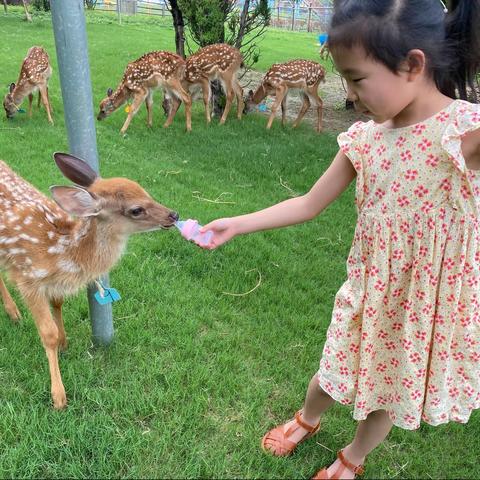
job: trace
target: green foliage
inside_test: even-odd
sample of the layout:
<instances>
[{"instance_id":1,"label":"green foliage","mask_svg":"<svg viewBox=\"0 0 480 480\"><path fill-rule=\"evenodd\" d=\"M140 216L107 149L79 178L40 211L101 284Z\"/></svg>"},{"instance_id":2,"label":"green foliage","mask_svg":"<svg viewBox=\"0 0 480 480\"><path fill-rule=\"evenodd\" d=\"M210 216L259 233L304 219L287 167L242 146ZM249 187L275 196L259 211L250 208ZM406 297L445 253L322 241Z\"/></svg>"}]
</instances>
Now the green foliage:
<instances>
[{"instance_id":1,"label":"green foliage","mask_svg":"<svg viewBox=\"0 0 480 480\"><path fill-rule=\"evenodd\" d=\"M230 2L227 0L179 0L178 3L184 17L187 21L193 39L198 45L203 46L215 43L221 43L225 41L225 30L224 25L226 21Z\"/></svg>"},{"instance_id":2,"label":"green foliage","mask_svg":"<svg viewBox=\"0 0 480 480\"><path fill-rule=\"evenodd\" d=\"M35 10L40 11L50 11L50 0L32 0L31 3L31 4Z\"/></svg>"}]
</instances>

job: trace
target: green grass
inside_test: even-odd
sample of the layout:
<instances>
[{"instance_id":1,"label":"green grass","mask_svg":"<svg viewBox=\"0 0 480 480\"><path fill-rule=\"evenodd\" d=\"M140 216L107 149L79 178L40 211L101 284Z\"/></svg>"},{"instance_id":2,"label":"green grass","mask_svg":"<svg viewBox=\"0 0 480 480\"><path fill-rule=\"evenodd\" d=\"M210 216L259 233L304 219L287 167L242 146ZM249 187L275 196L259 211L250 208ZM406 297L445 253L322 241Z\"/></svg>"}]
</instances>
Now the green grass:
<instances>
[{"instance_id":1,"label":"green grass","mask_svg":"<svg viewBox=\"0 0 480 480\"><path fill-rule=\"evenodd\" d=\"M51 409L47 362L30 315L19 302L25 321L14 327L0 310L0 477L83 478L307 478L335 456L316 442L336 451L350 440L355 428L348 407L334 406L325 417L321 433L288 459L275 459L262 454L258 442L267 429L289 417L302 403L309 377L316 371L330 317L334 295L345 278L345 265L355 222L352 188L323 214L310 224L238 238L217 251L206 252L181 239L174 231L133 236L125 256L111 274L111 283L124 297L114 308L116 336L110 349L93 349L85 294L70 298L65 305L65 323L71 346L59 361L70 405L63 413ZM275 123L271 132L265 132L265 117L249 116L239 122L231 117L225 126L205 125L201 105L195 105L191 133L185 134L183 108L168 131L161 128L162 113L157 99L153 129L146 129L144 108L133 121L125 139L118 132L126 115L120 111L96 127L103 176L127 176L140 182L157 200L189 217L205 222L217 217L248 212L287 198L290 191L304 193L327 167L337 148L334 134L316 135L307 123L294 132ZM68 149L52 31L48 16L36 17L32 25L22 22L19 14L0 15L0 28L3 33L0 80L4 86L16 79L20 63L31 44L42 44L49 50L54 67L50 88L56 126L48 126L44 111L35 111L32 120L21 114L12 121L0 120L0 157L42 190L64 181L52 162L52 151ZM478 478L479 416L476 412L466 426L454 424L435 428L423 425L418 433L394 429L388 440L369 457L366 478ZM126 19L120 27L114 17L93 13L87 24L95 106L108 86L116 85L127 62L148 50L173 48L172 31L166 22ZM260 66L263 70L273 61L302 56L316 59L315 35L270 30L264 41ZM245 297L232 297L222 292L246 292L255 286L261 273L261 286ZM200 198L230 202L211 203Z\"/></svg>"}]
</instances>

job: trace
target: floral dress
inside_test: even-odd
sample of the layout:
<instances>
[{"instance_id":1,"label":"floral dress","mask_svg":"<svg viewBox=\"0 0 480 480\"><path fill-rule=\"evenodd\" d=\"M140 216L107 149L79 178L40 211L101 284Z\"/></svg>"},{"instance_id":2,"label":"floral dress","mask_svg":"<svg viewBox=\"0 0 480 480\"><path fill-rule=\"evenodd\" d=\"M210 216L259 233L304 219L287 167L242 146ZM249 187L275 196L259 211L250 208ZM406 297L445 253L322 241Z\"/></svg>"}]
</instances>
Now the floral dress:
<instances>
[{"instance_id":1,"label":"floral dress","mask_svg":"<svg viewBox=\"0 0 480 480\"><path fill-rule=\"evenodd\" d=\"M347 264L348 278L337 294L318 373L320 386L337 401L354 406L353 417L358 420L364 420L371 411L386 409L394 424L405 429L418 429L421 419L433 426L452 421L467 422L472 410L480 407L480 173L467 169L461 148L463 134L480 128L480 106L458 100L423 122L407 127L389 129L373 122L359 122L338 137L340 148L352 162L357 173L356 188L357 224Z\"/></svg>"}]
</instances>

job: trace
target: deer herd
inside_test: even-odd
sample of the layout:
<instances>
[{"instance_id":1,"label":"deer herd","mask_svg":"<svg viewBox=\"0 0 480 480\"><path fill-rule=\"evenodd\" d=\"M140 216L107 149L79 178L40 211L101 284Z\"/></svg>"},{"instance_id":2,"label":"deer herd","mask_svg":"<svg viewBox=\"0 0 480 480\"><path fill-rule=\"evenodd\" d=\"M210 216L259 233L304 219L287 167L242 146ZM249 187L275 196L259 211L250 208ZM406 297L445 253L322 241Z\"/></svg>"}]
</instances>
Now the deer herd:
<instances>
[{"instance_id":1,"label":"deer herd","mask_svg":"<svg viewBox=\"0 0 480 480\"><path fill-rule=\"evenodd\" d=\"M54 159L59 169L75 185L50 187L53 201L35 188L0 160L0 269L8 274L9 280L17 287L34 320L48 359L53 406L57 409L65 408L67 402L58 362L58 351L67 345L62 316L63 299L108 272L121 256L129 236L134 233L171 228L179 218L176 212L158 203L136 183L124 178L101 179L84 161L68 154L56 153ZM286 96L289 89L300 89L303 96L303 104L293 127L297 126L312 103L317 111L315 129L320 132L322 124L322 101L318 95L318 87L325 77L325 70L320 64L305 60L296 60L272 66L255 92L251 91L245 99L237 76L244 63L240 50L225 44L216 44L201 49L186 59L167 51L150 52L127 65L122 79L115 91L108 89L107 96L101 101L97 120L103 120L127 102L127 117L121 129L124 134L144 101L146 106L148 126L152 125L154 90L161 89L168 104L168 116L164 126L171 124L182 102L185 106L186 129L191 131L191 114L192 100L200 91L205 107L206 122L210 122L211 80L219 80L225 92L226 102L220 124L225 122L235 98L239 120L244 112L251 111L269 95L275 97L267 125L269 130L279 105L282 109L282 123L285 123ZM31 47L22 64L17 84L11 83L3 103L7 118L12 118L20 109L21 102L28 96L29 101L28 114L32 114L33 95L37 92L46 110L48 121L53 125L52 112L48 92L48 83L52 70L47 52L41 47ZM20 319L20 313L4 282L0 276L0 294L7 314L14 323Z\"/></svg>"}]
</instances>

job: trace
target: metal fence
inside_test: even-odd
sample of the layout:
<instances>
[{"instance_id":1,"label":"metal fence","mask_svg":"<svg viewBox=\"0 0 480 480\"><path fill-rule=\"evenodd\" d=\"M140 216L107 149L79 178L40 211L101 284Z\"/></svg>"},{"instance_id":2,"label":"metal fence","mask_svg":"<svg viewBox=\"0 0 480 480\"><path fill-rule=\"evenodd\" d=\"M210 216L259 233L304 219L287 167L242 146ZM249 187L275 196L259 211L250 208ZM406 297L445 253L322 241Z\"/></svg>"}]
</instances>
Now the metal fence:
<instances>
[{"instance_id":1,"label":"metal fence","mask_svg":"<svg viewBox=\"0 0 480 480\"><path fill-rule=\"evenodd\" d=\"M163 1L133 0L96 0L95 9L98 10L120 13L124 15L134 15L139 14L164 16L168 14L168 11Z\"/></svg>"},{"instance_id":2,"label":"metal fence","mask_svg":"<svg viewBox=\"0 0 480 480\"><path fill-rule=\"evenodd\" d=\"M333 6L318 6L320 2L283 0L285 1L273 1L270 3L271 11L271 26L279 28L301 31L314 32L321 33L326 31L333 13ZM134 15L139 14L164 16L169 14L165 4L163 0L97 0L94 7L98 10L115 12L125 15ZM239 1L238 5L241 7L243 2Z\"/></svg>"},{"instance_id":3,"label":"metal fence","mask_svg":"<svg viewBox=\"0 0 480 480\"><path fill-rule=\"evenodd\" d=\"M333 7L322 7L310 6L304 3L294 4L289 1L284 2L278 2L272 7L271 26L293 30L322 33L326 31L330 22L333 12Z\"/></svg>"}]
</instances>

